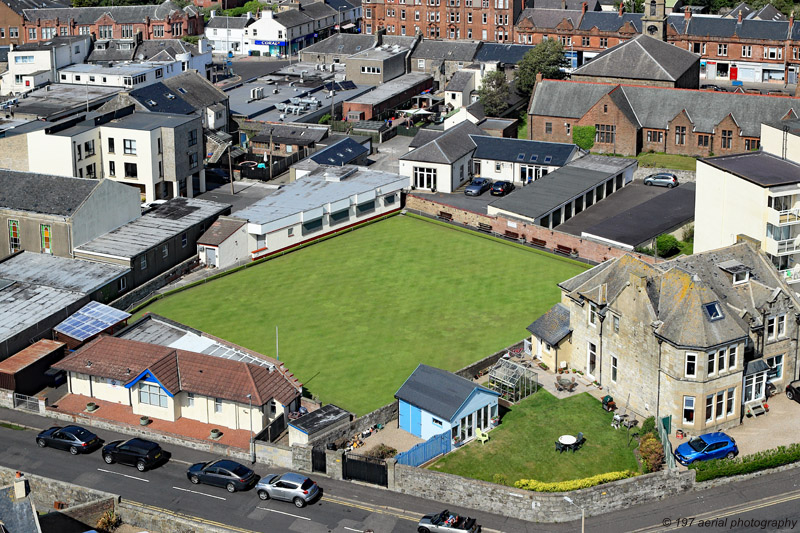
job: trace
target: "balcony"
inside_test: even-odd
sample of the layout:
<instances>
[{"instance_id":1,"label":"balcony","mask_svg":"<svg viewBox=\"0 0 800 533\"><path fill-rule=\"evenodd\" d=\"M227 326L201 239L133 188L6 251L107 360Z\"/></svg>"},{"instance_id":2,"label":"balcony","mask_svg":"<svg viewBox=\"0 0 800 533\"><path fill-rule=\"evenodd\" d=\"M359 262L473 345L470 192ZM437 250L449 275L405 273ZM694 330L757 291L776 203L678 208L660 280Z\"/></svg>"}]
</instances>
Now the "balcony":
<instances>
[{"instance_id":1,"label":"balcony","mask_svg":"<svg viewBox=\"0 0 800 533\"><path fill-rule=\"evenodd\" d=\"M795 253L800 251L800 239L790 239L784 240L777 241L777 255L787 255Z\"/></svg>"},{"instance_id":2,"label":"balcony","mask_svg":"<svg viewBox=\"0 0 800 533\"><path fill-rule=\"evenodd\" d=\"M794 284L800 282L800 270L792 269L788 269L784 270L779 270L779 274L782 275L785 281L790 284Z\"/></svg>"}]
</instances>

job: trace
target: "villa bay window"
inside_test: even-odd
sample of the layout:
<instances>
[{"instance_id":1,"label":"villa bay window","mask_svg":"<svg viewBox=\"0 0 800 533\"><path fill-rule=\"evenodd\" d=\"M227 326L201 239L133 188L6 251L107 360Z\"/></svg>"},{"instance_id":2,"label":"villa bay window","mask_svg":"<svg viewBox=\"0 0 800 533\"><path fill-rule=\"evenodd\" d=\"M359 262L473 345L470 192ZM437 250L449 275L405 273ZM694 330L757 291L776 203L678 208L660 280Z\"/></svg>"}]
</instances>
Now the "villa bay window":
<instances>
[{"instance_id":1,"label":"villa bay window","mask_svg":"<svg viewBox=\"0 0 800 533\"><path fill-rule=\"evenodd\" d=\"M139 382L139 403L165 408L168 408L168 396L159 385L145 382Z\"/></svg>"}]
</instances>

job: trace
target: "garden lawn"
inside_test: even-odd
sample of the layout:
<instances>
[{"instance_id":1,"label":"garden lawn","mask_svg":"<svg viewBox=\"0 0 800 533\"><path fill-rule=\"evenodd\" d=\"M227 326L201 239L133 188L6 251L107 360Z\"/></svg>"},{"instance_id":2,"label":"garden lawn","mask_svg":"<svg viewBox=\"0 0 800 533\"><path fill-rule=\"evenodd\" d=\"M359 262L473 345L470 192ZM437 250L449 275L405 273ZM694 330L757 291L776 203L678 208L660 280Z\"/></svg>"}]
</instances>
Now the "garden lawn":
<instances>
[{"instance_id":1,"label":"garden lawn","mask_svg":"<svg viewBox=\"0 0 800 533\"><path fill-rule=\"evenodd\" d=\"M270 356L275 356L275 327L279 325L280 359L322 402L332 403L361 415L393 401L393 395L420 362L449 370L457 370L527 336L525 328L561 298L557 283L583 271L586 267L575 262L415 218L396 216L159 300L142 311L156 313Z\"/></svg>"},{"instance_id":2,"label":"garden lawn","mask_svg":"<svg viewBox=\"0 0 800 533\"><path fill-rule=\"evenodd\" d=\"M607 472L629 470L638 471L638 466L633 451L639 442L634 439L628 447L626 430L611 428L612 414L603 410L600 401L586 393L559 400L545 390L541 389L505 413L498 427L489 432L490 440L485 444L472 441L435 462L430 469L476 479L512 485L519 479L533 479L545 482L553 482L580 479ZM576 435L583 431L586 442L577 452L555 452L555 442L564 434Z\"/></svg>"},{"instance_id":3,"label":"garden lawn","mask_svg":"<svg viewBox=\"0 0 800 533\"><path fill-rule=\"evenodd\" d=\"M663 168L675 170L682 170L695 171L697 159L693 157L675 154L653 153L642 153L637 158L641 167L650 167Z\"/></svg>"}]
</instances>

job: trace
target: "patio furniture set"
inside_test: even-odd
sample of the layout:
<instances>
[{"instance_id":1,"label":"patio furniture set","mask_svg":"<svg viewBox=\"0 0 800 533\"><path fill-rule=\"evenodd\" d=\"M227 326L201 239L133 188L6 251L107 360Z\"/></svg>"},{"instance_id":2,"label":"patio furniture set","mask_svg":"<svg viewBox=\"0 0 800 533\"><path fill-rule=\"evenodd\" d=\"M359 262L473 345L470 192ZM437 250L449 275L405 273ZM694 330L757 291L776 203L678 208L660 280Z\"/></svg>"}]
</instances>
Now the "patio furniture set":
<instances>
[{"instance_id":1,"label":"patio furniture set","mask_svg":"<svg viewBox=\"0 0 800 533\"><path fill-rule=\"evenodd\" d=\"M565 451L572 451L573 453L579 449L584 444L586 440L582 432L578 432L577 436L569 435L562 435L555 443L555 451L562 453Z\"/></svg>"},{"instance_id":2,"label":"patio furniture set","mask_svg":"<svg viewBox=\"0 0 800 533\"><path fill-rule=\"evenodd\" d=\"M579 384L574 376L573 376L571 380L565 377L558 376L555 381L555 386L557 391L562 392L562 391L573 392L576 390Z\"/></svg>"}]
</instances>

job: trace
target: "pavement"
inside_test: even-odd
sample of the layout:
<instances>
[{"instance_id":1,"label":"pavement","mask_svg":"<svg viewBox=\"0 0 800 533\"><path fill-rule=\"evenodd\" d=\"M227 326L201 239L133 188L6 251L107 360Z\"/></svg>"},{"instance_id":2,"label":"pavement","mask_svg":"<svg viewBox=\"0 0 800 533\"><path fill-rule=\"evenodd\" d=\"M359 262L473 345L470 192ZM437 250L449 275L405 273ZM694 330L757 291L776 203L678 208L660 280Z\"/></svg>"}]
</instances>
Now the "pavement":
<instances>
[{"instance_id":1,"label":"pavement","mask_svg":"<svg viewBox=\"0 0 800 533\"><path fill-rule=\"evenodd\" d=\"M800 404L788 398L780 392L767 400L769 407L769 413L753 418L744 418L743 424L725 431L735 439L741 455L748 455L766 449L789 445L798 441L800 433Z\"/></svg>"}]
</instances>

